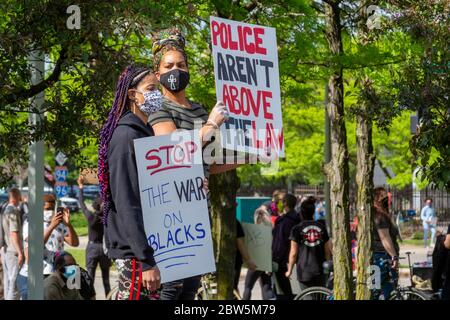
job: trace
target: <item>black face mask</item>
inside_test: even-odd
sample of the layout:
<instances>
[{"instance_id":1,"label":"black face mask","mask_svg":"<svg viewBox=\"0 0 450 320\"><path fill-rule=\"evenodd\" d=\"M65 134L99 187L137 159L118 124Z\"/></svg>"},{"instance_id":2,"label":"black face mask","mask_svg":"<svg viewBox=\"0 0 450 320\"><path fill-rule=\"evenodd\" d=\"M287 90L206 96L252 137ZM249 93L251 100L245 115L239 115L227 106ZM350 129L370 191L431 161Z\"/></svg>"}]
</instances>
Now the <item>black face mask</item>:
<instances>
[{"instance_id":1,"label":"black face mask","mask_svg":"<svg viewBox=\"0 0 450 320\"><path fill-rule=\"evenodd\" d=\"M175 69L160 75L160 83L168 90L173 92L177 92L181 91L185 89L189 83L189 73L185 71L179 69Z\"/></svg>"}]
</instances>

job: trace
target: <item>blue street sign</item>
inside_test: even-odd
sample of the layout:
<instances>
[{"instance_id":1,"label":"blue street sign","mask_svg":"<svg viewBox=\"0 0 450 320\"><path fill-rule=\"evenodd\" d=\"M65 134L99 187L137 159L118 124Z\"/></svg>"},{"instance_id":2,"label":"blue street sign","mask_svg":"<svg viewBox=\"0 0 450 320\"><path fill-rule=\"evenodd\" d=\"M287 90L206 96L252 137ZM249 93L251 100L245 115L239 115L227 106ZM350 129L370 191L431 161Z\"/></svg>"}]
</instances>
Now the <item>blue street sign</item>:
<instances>
[{"instance_id":1,"label":"blue street sign","mask_svg":"<svg viewBox=\"0 0 450 320\"><path fill-rule=\"evenodd\" d=\"M63 166L60 166L55 168L55 178L57 182L62 182L66 181L68 174L68 172L67 167Z\"/></svg>"},{"instance_id":2,"label":"blue street sign","mask_svg":"<svg viewBox=\"0 0 450 320\"><path fill-rule=\"evenodd\" d=\"M57 185L56 187L55 185L55 190L57 198L61 198L67 196L68 194L68 186L66 185Z\"/></svg>"}]
</instances>

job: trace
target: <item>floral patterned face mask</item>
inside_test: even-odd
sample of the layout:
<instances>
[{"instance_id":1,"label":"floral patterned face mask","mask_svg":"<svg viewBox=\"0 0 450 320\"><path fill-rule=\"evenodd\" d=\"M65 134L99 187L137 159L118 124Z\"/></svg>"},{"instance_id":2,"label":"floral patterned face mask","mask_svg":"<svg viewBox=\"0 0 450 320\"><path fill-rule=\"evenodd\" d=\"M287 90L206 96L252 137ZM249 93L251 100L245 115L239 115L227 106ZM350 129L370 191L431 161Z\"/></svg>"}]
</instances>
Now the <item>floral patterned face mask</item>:
<instances>
[{"instance_id":1,"label":"floral patterned face mask","mask_svg":"<svg viewBox=\"0 0 450 320\"><path fill-rule=\"evenodd\" d=\"M143 94L144 98L144 103L140 105L138 105L139 109L146 115L148 116L151 114L160 110L162 106L162 95L160 91L158 89L146 92L137 91Z\"/></svg>"}]
</instances>

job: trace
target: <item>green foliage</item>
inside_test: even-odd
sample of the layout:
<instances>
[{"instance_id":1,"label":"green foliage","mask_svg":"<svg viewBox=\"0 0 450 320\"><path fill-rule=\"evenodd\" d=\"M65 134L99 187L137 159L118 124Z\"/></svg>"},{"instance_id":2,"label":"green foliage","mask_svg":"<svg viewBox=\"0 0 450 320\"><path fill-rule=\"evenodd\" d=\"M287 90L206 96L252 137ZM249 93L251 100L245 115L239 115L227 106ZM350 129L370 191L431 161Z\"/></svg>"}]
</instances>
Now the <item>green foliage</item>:
<instances>
[{"instance_id":1,"label":"green foliage","mask_svg":"<svg viewBox=\"0 0 450 320\"><path fill-rule=\"evenodd\" d=\"M373 135L373 143L376 155L380 165L385 168L389 168L394 174L392 177L388 178L388 184L395 187L402 188L412 184L412 176L414 161L409 146L411 136L410 131L410 118L411 112L405 111L397 118L393 120L391 125L387 130L376 128Z\"/></svg>"},{"instance_id":2,"label":"green foliage","mask_svg":"<svg viewBox=\"0 0 450 320\"><path fill-rule=\"evenodd\" d=\"M6 183L20 166L27 165L27 146L32 140L43 139L50 150L61 150L77 165L91 167L96 165L96 146L99 130L105 119L112 102L116 82L119 74L127 64L138 63L150 65L150 45L151 31L169 23L167 17L171 17L171 22L178 22L175 12L181 17L187 17L183 13L185 7L173 6L179 2L171 1L149 5L147 1L81 1L77 3L81 10L81 30L69 30L66 26L67 13L66 8L73 2L49 0L51 1L2 1L0 8L2 19L0 23L0 110L0 153L1 175L0 184ZM31 69L28 59L32 51L38 49L46 53L47 69L45 76L46 81L39 84L39 87L31 86ZM33 128L28 122L28 112L39 112L30 108L30 99L44 89L46 100L41 114L45 116L39 126Z\"/></svg>"},{"instance_id":3,"label":"green foliage","mask_svg":"<svg viewBox=\"0 0 450 320\"><path fill-rule=\"evenodd\" d=\"M448 113L448 51L444 50L448 42L448 17L442 14L445 10L445 1L438 1L433 5L411 1L380 1L379 5L390 15L383 19L381 30L371 30L362 42L357 32L358 12L356 3L344 2L343 19L345 26L342 32L345 55L334 58L330 54L323 30L324 22L320 3L303 0L275 1L240 1L204 0L188 4L176 0L162 2L134 1L79 1L82 14L81 30L66 29L66 9L71 1L1 1L0 10L0 74L0 143L1 185L9 180L19 167L27 164L29 142L38 138L46 141L46 163L54 166L54 153L59 149L68 155L71 172L68 180L73 183L80 167L96 167L98 133L111 105L118 74L129 63L151 64L151 36L159 29L177 25L186 33L191 80L187 95L211 109L215 101L213 66L210 47L209 16L213 15L275 27L277 32L286 156L280 163L280 170L273 176L260 176L260 165L246 166L239 169L242 185L259 186L281 182L288 178L297 183L318 184L323 182L322 170L324 137L324 85L334 65L341 65L344 70L348 144L350 159L350 177L355 172L356 152L354 115L358 113L360 103L369 102L375 107L369 115L375 122L374 145L376 155L385 168L390 168L394 173L388 184L399 187L410 184L416 160L423 169L419 177L443 187L450 181ZM35 47L47 53L47 79L60 68L45 90L44 121L37 129L28 124L29 98L35 93L30 86L30 67L26 58ZM405 109L415 110L428 110L426 119L411 145L413 152L409 152L409 113Z\"/></svg>"}]
</instances>

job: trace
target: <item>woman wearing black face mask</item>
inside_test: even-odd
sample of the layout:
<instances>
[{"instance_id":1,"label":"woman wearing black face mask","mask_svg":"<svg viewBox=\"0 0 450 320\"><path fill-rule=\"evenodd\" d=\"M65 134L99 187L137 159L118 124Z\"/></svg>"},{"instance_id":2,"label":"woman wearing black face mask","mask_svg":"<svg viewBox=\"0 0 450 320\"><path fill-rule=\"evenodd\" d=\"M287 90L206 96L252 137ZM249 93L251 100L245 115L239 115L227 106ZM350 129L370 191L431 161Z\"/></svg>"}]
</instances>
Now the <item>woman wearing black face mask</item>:
<instances>
[{"instance_id":1,"label":"woman wearing black face mask","mask_svg":"<svg viewBox=\"0 0 450 320\"><path fill-rule=\"evenodd\" d=\"M228 117L228 110L222 102L218 102L209 115L203 106L187 99L185 89L189 83L189 72L187 58L184 50L185 40L183 36L176 28L161 31L154 42L152 49L154 57L154 71L163 88L163 101L161 110L149 117L149 121L156 135L162 135L169 134L179 129L189 130L196 129L201 125L200 136L203 146L207 143L214 131L224 123ZM161 300L193 300L200 285L200 275L189 278L162 284ZM204 170L206 179L211 174L222 172L236 168L237 164L211 165L204 164Z\"/></svg>"},{"instance_id":2,"label":"woman wearing black face mask","mask_svg":"<svg viewBox=\"0 0 450 320\"><path fill-rule=\"evenodd\" d=\"M185 43L185 39L181 33L176 28L160 31L153 45L152 50L154 57L154 66L155 74L162 85L163 97L164 95L162 109L153 115L148 119L156 135L162 135L169 134L178 129L193 130L198 122L201 124L200 137L204 145L208 142L213 132L221 126L228 118L228 111L225 105L221 101L217 102L209 115L203 106L190 100L186 96L185 88L188 86L190 80L187 57L184 50ZM218 165L214 164L210 166L205 166L205 174L206 178L211 174L220 173L237 168L238 164L228 164Z\"/></svg>"}]
</instances>

